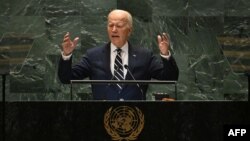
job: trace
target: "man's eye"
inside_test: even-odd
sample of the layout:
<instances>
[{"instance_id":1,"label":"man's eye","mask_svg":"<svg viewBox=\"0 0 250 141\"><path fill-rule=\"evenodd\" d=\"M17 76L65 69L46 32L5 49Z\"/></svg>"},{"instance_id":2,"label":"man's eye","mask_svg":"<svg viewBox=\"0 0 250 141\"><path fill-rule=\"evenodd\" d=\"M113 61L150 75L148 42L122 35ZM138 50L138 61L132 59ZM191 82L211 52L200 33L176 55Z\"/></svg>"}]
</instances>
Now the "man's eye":
<instances>
[{"instance_id":1,"label":"man's eye","mask_svg":"<svg viewBox=\"0 0 250 141\"><path fill-rule=\"evenodd\" d=\"M120 28L124 26L124 24L117 24L117 27Z\"/></svg>"}]
</instances>

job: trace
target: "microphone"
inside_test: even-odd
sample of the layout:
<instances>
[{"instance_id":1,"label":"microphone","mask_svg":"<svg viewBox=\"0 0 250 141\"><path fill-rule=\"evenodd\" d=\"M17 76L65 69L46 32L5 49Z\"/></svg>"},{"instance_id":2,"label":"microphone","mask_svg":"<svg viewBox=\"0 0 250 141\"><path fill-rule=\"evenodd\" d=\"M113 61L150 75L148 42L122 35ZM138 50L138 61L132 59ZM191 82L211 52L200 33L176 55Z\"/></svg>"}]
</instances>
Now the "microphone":
<instances>
[{"instance_id":1,"label":"microphone","mask_svg":"<svg viewBox=\"0 0 250 141\"><path fill-rule=\"evenodd\" d=\"M119 69L123 69L123 67L121 65L120 67L116 67L114 70L114 71L118 71ZM110 80L115 80L115 77L113 73L112 76ZM112 84L108 83L108 87L109 86Z\"/></svg>"},{"instance_id":2,"label":"microphone","mask_svg":"<svg viewBox=\"0 0 250 141\"><path fill-rule=\"evenodd\" d=\"M125 70L126 68L129 74L135 82L136 80L130 70L128 65L126 63L124 66ZM143 92L139 84L137 83L136 82L138 89L139 87L141 93L142 99L141 97L142 101L144 99Z\"/></svg>"}]
</instances>

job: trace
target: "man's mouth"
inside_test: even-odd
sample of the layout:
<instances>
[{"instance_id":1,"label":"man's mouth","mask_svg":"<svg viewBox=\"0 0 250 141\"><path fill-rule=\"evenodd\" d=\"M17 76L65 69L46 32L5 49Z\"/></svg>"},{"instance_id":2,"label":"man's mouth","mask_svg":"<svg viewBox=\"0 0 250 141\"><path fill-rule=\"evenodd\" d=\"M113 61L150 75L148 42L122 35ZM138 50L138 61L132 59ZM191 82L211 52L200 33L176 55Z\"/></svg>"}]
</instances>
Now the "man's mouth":
<instances>
[{"instance_id":1,"label":"man's mouth","mask_svg":"<svg viewBox=\"0 0 250 141\"><path fill-rule=\"evenodd\" d=\"M119 38L121 36L116 35L112 35L112 38Z\"/></svg>"}]
</instances>

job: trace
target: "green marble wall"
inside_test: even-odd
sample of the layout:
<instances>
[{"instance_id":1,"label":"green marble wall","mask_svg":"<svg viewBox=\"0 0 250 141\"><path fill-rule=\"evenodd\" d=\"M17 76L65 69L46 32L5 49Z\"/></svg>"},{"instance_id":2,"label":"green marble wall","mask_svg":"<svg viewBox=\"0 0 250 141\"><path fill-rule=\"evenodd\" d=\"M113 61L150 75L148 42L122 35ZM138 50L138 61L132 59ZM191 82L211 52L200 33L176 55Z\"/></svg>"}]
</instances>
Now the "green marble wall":
<instances>
[{"instance_id":1,"label":"green marble wall","mask_svg":"<svg viewBox=\"0 0 250 141\"><path fill-rule=\"evenodd\" d=\"M80 36L80 41L74 55L74 61L76 62L88 48L103 44L107 42L106 25L106 17L110 10L117 8L127 10L131 12L134 18L134 32L130 40L133 44L140 44L153 50L158 53L156 38L157 34L164 31L169 33L171 40L171 48L174 56L180 69L180 76L178 84L178 98L181 100L247 100L247 77L243 74L250 71L250 0L202 0L101 0L0 0L0 67L2 72L9 68L11 74L7 76L6 96L6 100L11 101L42 100L69 100L70 94L69 85L63 85L58 81L57 74L57 63L60 56L60 45L64 34L69 31L74 36ZM74 100L90 99L90 86L74 86ZM166 92L171 95L175 89L171 86L151 86L148 95L148 100L153 100L152 92ZM2 90L2 82L0 86Z\"/></svg>"}]
</instances>

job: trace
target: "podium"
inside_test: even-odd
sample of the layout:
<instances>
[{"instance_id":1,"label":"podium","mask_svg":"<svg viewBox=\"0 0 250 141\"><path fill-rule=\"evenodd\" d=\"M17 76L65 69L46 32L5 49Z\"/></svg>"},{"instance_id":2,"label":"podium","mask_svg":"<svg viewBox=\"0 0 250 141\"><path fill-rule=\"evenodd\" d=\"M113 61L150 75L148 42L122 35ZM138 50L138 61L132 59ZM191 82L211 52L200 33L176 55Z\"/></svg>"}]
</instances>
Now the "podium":
<instances>
[{"instance_id":1,"label":"podium","mask_svg":"<svg viewBox=\"0 0 250 141\"><path fill-rule=\"evenodd\" d=\"M190 101L178 101L180 100L172 102L152 101L148 102L144 101L132 102L125 101L121 102L97 101L59 101L9 102L6 103L6 122L5 126L6 130L6 141L21 141L19 140L32 141L56 140L65 141L73 140L100 141L111 141L112 138L105 129L104 119L106 114L112 106L113 110L120 106L124 107L126 106L132 108L137 107L144 116L144 127L137 136L137 140L146 141L151 141L155 140L162 141L186 140L201 141L222 141L224 137L224 127L227 125L250 125L250 117L249 102L213 101L198 101L194 102ZM132 130L137 133L138 130ZM120 113L118 109L116 113Z\"/></svg>"},{"instance_id":2,"label":"podium","mask_svg":"<svg viewBox=\"0 0 250 141\"><path fill-rule=\"evenodd\" d=\"M144 84L142 85L157 84L174 85L174 89L175 99L176 100L178 99L177 92L177 81L154 80L71 80L70 83L70 100L73 100L73 85L76 84L124 84L135 85L139 85Z\"/></svg>"}]
</instances>

